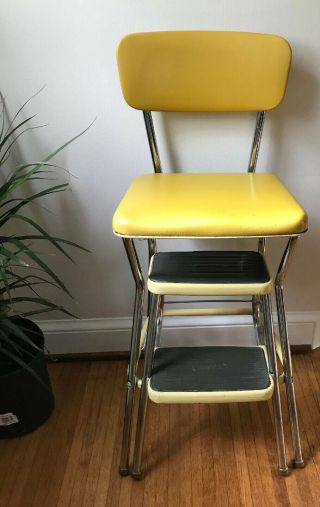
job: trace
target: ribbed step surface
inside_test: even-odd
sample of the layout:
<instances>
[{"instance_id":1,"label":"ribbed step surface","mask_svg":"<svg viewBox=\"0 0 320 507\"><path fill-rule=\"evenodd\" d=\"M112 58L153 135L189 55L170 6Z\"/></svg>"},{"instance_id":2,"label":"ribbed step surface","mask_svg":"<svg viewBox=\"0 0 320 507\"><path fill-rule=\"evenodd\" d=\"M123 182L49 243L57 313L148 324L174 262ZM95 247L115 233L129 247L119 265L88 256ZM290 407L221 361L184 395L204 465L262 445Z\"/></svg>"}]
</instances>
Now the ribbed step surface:
<instances>
[{"instance_id":1,"label":"ribbed step surface","mask_svg":"<svg viewBox=\"0 0 320 507\"><path fill-rule=\"evenodd\" d=\"M149 278L154 282L171 283L220 284L237 283L241 284L254 283L265 283L270 280L270 276L262 255L254 251L196 251L194 252L162 252L155 254Z\"/></svg>"},{"instance_id":2,"label":"ribbed step surface","mask_svg":"<svg viewBox=\"0 0 320 507\"><path fill-rule=\"evenodd\" d=\"M217 346L215 347L185 347L159 348L155 352L151 377L149 383L149 395L152 400L160 403L183 402L207 402L254 401L271 397L273 389L273 385L268 371L264 347L247 347Z\"/></svg>"}]
</instances>

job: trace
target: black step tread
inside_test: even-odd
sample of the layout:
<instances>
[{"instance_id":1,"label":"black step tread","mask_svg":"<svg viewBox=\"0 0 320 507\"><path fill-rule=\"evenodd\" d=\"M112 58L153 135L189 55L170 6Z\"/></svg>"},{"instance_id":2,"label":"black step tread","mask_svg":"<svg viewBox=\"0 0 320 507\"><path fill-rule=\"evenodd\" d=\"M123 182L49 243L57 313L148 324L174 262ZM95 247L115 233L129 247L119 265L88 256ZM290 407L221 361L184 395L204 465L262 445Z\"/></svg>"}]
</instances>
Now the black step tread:
<instances>
[{"instance_id":1,"label":"black step tread","mask_svg":"<svg viewBox=\"0 0 320 507\"><path fill-rule=\"evenodd\" d=\"M215 346L211 347L170 347L156 349L154 357L150 385L153 390L164 392L198 392L231 391L262 390L270 387L270 380L264 350L260 347Z\"/></svg>"},{"instance_id":2,"label":"black step tread","mask_svg":"<svg viewBox=\"0 0 320 507\"><path fill-rule=\"evenodd\" d=\"M270 281L270 276L264 258L259 252L251 251L195 251L191 252L160 252L154 255L153 262L149 277L154 282L163 283L230 284L266 283Z\"/></svg>"}]
</instances>

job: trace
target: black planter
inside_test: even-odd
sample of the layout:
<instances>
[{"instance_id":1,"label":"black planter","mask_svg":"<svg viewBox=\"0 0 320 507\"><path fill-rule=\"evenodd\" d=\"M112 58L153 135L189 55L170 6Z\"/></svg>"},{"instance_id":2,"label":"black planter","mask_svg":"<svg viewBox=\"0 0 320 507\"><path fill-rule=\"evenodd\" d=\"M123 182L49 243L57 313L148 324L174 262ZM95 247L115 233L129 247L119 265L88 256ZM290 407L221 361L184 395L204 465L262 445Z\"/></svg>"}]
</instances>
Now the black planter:
<instances>
[{"instance_id":1,"label":"black planter","mask_svg":"<svg viewBox=\"0 0 320 507\"><path fill-rule=\"evenodd\" d=\"M34 375L26 369L9 362L4 356L0 356L0 438L8 438L19 437L34 430L47 420L54 407L54 400L43 350L44 346L44 337L42 332L35 323L26 319L16 318L12 321L24 330L23 331L41 350L28 346L25 354L22 358L35 373Z\"/></svg>"}]
</instances>

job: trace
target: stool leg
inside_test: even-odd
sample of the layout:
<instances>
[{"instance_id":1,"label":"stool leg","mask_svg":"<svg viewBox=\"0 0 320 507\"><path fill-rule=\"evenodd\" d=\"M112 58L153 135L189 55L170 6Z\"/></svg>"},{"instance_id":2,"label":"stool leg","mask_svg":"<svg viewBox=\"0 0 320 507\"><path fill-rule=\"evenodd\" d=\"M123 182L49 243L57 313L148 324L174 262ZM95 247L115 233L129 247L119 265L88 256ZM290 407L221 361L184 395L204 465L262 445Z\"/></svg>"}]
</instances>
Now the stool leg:
<instances>
[{"instance_id":1,"label":"stool leg","mask_svg":"<svg viewBox=\"0 0 320 507\"><path fill-rule=\"evenodd\" d=\"M252 299L252 305L253 319L254 325L256 332L257 337L257 341L259 345L265 345L265 340L264 323L261 314L261 306L262 302L260 296L253 296Z\"/></svg>"},{"instance_id":2,"label":"stool leg","mask_svg":"<svg viewBox=\"0 0 320 507\"><path fill-rule=\"evenodd\" d=\"M139 358L140 337L142 324L144 285L141 270L133 241L125 239L124 243L132 271L136 284L136 290L131 341L130 358L127 373L126 400L125 401L122 443L120 459L119 473L124 476L129 474L129 458L131 438L132 417L133 411L134 392L136 385L136 371Z\"/></svg>"},{"instance_id":3,"label":"stool leg","mask_svg":"<svg viewBox=\"0 0 320 507\"><path fill-rule=\"evenodd\" d=\"M288 475L289 473L286 456L285 444L282 413L280 393L279 380L274 335L271 301L270 295L268 295L263 297L264 318L266 334L266 339L269 361L269 368L270 372L273 376L274 384L273 405L274 421L275 430L278 454L278 470L280 475Z\"/></svg>"},{"instance_id":4,"label":"stool leg","mask_svg":"<svg viewBox=\"0 0 320 507\"><path fill-rule=\"evenodd\" d=\"M144 368L141 386L137 424L133 464L131 475L134 479L140 479L142 475L141 472L141 466L143 445L145 429L145 424L147 405L147 399L148 395L147 390L147 381L151 374L152 363L156 336L157 332L157 321L159 310L160 296L151 294L151 305L145 351Z\"/></svg>"},{"instance_id":5,"label":"stool leg","mask_svg":"<svg viewBox=\"0 0 320 507\"><path fill-rule=\"evenodd\" d=\"M290 346L288 339L288 335L283 290L282 286L276 285L276 295L278 318L280 339L284 362L285 380L288 406L294 453L294 458L293 465L297 468L304 468L304 462L302 454L299 427L297 409L295 395L293 376L292 364Z\"/></svg>"},{"instance_id":6,"label":"stool leg","mask_svg":"<svg viewBox=\"0 0 320 507\"><path fill-rule=\"evenodd\" d=\"M152 257L157 253L157 243L155 239L148 239L147 244L148 242L148 270L149 270ZM148 290L147 307L147 313L149 317L151 306L151 299L152 295Z\"/></svg>"},{"instance_id":7,"label":"stool leg","mask_svg":"<svg viewBox=\"0 0 320 507\"><path fill-rule=\"evenodd\" d=\"M164 296L160 296L159 310L158 313L157 322L156 339L155 344L155 348L159 348L161 344L161 335L163 318L164 298Z\"/></svg>"},{"instance_id":8,"label":"stool leg","mask_svg":"<svg viewBox=\"0 0 320 507\"><path fill-rule=\"evenodd\" d=\"M286 391L293 445L294 455L293 465L298 468L304 467L304 461L302 456L298 418L293 379L293 373L290 346L288 338L288 334L286 318L286 314L284 301L283 284L291 257L297 243L297 237L291 237L288 242L279 266L275 282L275 289L277 308L279 330L284 366Z\"/></svg>"}]
</instances>

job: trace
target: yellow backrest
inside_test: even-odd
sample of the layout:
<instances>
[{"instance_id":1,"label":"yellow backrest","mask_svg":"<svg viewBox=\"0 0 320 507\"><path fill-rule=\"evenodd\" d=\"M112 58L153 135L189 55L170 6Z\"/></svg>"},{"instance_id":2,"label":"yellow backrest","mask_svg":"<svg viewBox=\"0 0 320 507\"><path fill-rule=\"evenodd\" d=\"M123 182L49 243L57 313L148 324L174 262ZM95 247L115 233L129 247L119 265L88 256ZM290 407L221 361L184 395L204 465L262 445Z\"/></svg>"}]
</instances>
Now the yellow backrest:
<instances>
[{"instance_id":1,"label":"yellow backrest","mask_svg":"<svg viewBox=\"0 0 320 507\"><path fill-rule=\"evenodd\" d=\"M279 36L263 34L239 32L193 31L164 31L162 32L136 33L128 35L122 39L118 47L117 56L122 92L127 103L137 109L155 111L258 111L272 109L280 103L284 96L291 60L291 49L287 41Z\"/></svg>"}]
</instances>

